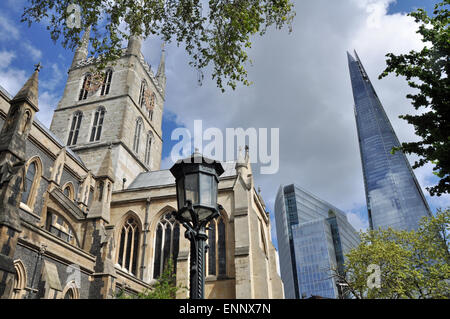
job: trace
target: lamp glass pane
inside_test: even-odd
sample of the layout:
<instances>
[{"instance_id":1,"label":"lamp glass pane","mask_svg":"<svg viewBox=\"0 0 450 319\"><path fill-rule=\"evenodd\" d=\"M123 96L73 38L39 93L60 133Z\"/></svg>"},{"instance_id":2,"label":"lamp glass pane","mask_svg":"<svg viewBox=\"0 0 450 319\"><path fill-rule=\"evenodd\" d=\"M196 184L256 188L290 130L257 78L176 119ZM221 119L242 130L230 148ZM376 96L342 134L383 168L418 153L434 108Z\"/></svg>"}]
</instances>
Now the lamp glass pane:
<instances>
[{"instance_id":1,"label":"lamp glass pane","mask_svg":"<svg viewBox=\"0 0 450 319\"><path fill-rule=\"evenodd\" d=\"M197 208L196 211L197 215L198 213L198 218L200 222L206 219L213 213L210 209L204 208Z\"/></svg>"},{"instance_id":2,"label":"lamp glass pane","mask_svg":"<svg viewBox=\"0 0 450 319\"><path fill-rule=\"evenodd\" d=\"M198 195L198 175L196 174L189 174L185 176L185 184L186 200L191 200L193 205L194 205L198 204L199 200Z\"/></svg>"},{"instance_id":3,"label":"lamp glass pane","mask_svg":"<svg viewBox=\"0 0 450 319\"><path fill-rule=\"evenodd\" d=\"M204 174L200 174L200 200L202 205L208 206L212 206L213 204L213 200L212 195L213 189L212 180L213 176L211 175Z\"/></svg>"}]
</instances>

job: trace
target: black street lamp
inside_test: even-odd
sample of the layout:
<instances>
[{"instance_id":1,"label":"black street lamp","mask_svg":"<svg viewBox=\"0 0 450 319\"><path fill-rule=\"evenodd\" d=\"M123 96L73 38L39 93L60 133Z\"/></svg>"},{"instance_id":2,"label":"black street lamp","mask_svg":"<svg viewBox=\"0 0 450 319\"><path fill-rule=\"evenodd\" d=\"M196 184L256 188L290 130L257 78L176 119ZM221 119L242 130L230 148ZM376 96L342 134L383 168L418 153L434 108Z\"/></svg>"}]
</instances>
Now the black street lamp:
<instances>
[{"instance_id":1,"label":"black street lamp","mask_svg":"<svg viewBox=\"0 0 450 319\"><path fill-rule=\"evenodd\" d=\"M176 190L178 206L178 211L173 212L174 217L186 228L185 236L190 242L190 299L204 299L204 270L206 243L207 238L206 231L206 225L213 219L219 217L219 210L223 208L217 204L217 200L219 177L224 171L221 163L207 158L197 151L189 157L178 161L170 170L176 181Z\"/></svg>"}]
</instances>

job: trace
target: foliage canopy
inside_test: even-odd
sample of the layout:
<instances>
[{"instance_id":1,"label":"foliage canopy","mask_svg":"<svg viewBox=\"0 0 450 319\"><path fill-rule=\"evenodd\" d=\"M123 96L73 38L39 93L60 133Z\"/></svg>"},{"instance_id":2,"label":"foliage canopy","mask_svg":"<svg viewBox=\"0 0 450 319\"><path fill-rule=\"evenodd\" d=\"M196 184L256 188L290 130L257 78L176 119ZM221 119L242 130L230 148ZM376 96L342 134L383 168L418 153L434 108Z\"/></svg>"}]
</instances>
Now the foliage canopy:
<instances>
[{"instance_id":1,"label":"foliage canopy","mask_svg":"<svg viewBox=\"0 0 450 319\"><path fill-rule=\"evenodd\" d=\"M22 16L22 21L29 24L42 21L47 22L51 37L56 42L61 36L63 47L73 49L79 44L81 30L90 25L92 29L91 41L94 54L100 56L104 63L120 58L122 42L132 35L138 35L145 38L151 35L159 36L166 42L175 41L178 45L183 44L191 59L189 64L200 71L212 64L212 78L216 80L217 86L224 91L224 83L234 89L238 82L249 85L245 65L249 60L246 50L251 47L251 37L258 34L263 35L271 25L279 29L286 25L290 25L295 15L292 3L288 0L211 0L207 1L195 0L94 0L73 0L72 3L79 5L81 16L81 28L73 28L66 23L73 13L68 10L68 0L30 0Z\"/></svg>"}]
</instances>

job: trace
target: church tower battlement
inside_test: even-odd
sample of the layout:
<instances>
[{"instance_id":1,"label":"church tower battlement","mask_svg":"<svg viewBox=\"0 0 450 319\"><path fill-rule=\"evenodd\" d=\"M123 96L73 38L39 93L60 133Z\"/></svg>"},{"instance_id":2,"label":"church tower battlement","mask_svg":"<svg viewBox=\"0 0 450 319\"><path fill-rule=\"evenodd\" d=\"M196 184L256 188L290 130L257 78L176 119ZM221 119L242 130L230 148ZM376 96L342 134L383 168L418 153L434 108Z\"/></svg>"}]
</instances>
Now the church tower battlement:
<instances>
[{"instance_id":1,"label":"church tower battlement","mask_svg":"<svg viewBox=\"0 0 450 319\"><path fill-rule=\"evenodd\" d=\"M135 36L131 36L121 58L100 72L95 69L97 58L88 56L90 31L89 27L83 36L80 46L76 49L63 95L54 113L50 129L57 136L69 147L78 154L93 174L97 175L106 153L111 149L111 157L115 180L114 191L130 184L140 172L160 170L162 143L162 119L165 96L165 52L163 46L160 65L156 77L141 53L142 38Z\"/></svg>"}]
</instances>

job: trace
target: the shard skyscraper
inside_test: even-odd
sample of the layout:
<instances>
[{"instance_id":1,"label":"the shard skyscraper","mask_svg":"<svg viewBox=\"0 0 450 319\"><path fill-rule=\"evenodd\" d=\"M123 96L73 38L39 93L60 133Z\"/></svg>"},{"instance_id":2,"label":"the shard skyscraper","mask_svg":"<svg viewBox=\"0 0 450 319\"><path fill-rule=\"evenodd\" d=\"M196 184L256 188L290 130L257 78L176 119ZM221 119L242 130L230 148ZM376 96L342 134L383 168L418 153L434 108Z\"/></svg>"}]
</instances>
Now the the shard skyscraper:
<instances>
[{"instance_id":1,"label":"the shard skyscraper","mask_svg":"<svg viewBox=\"0 0 450 319\"><path fill-rule=\"evenodd\" d=\"M410 165L405 155L401 151L391 155L391 148L401 146L396 135L377 95L358 56L355 51L355 58L348 53L348 59L355 105L355 113L362 164L370 227L374 229L391 227L395 229L413 230L417 228L421 218L430 214L428 205Z\"/></svg>"}]
</instances>

